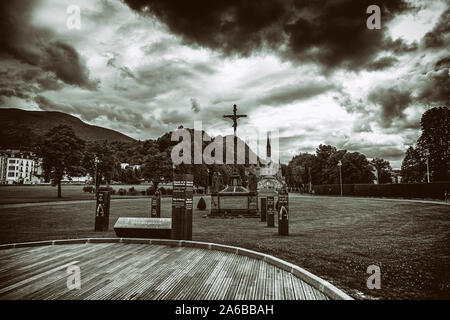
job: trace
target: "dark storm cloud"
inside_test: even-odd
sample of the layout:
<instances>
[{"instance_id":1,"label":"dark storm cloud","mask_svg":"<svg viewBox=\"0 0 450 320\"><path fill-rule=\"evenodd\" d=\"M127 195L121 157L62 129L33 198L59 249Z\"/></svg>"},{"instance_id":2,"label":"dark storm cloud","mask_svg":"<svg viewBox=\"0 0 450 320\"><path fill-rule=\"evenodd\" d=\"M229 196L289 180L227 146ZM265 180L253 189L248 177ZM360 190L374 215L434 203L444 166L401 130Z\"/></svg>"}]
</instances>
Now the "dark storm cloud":
<instances>
[{"instance_id":1,"label":"dark storm cloud","mask_svg":"<svg viewBox=\"0 0 450 320\"><path fill-rule=\"evenodd\" d=\"M450 44L450 7L448 7L442 14L439 19L438 23L434 27L434 28L423 37L422 42L425 48L431 48L431 49L448 47Z\"/></svg>"},{"instance_id":2,"label":"dark storm cloud","mask_svg":"<svg viewBox=\"0 0 450 320\"><path fill-rule=\"evenodd\" d=\"M38 28L30 24L33 1L19 0L17 1L2 1L0 5L0 59L14 59L29 66L41 68L41 72L50 72L55 74L57 78L68 84L90 89L95 89L98 83L90 79L88 70L83 60L72 46L56 38L52 31L42 28ZM42 81L41 85L46 85Z\"/></svg>"},{"instance_id":3,"label":"dark storm cloud","mask_svg":"<svg viewBox=\"0 0 450 320\"><path fill-rule=\"evenodd\" d=\"M278 22L286 13L286 1L243 1L231 0L213 1L205 0L183 1L170 1L157 0L153 1L133 0L124 0L133 9L144 14L153 14L166 24L173 33L182 35L187 43L194 43L214 49L219 49L227 54L237 53L247 55L251 53L255 48L261 48L267 40L276 42L282 40L278 30L270 30L272 25Z\"/></svg>"},{"instance_id":4,"label":"dark storm cloud","mask_svg":"<svg viewBox=\"0 0 450 320\"><path fill-rule=\"evenodd\" d=\"M447 56L439 60L435 63L434 68L436 70L438 70L444 67L450 67L450 56Z\"/></svg>"},{"instance_id":5,"label":"dark storm cloud","mask_svg":"<svg viewBox=\"0 0 450 320\"><path fill-rule=\"evenodd\" d=\"M33 95L42 91L51 90L58 90L62 88L63 84L53 72L43 72L39 67L27 66L14 60L8 59L10 60L4 60L4 64L0 66L0 86L2 89L0 92L0 96L15 97L27 100Z\"/></svg>"},{"instance_id":6,"label":"dark storm cloud","mask_svg":"<svg viewBox=\"0 0 450 320\"><path fill-rule=\"evenodd\" d=\"M151 64L138 66L133 71L133 75L138 86L134 88L127 96L135 101L145 102L158 96L171 92L179 92L187 94L195 89L202 76L208 73L209 68L204 67L202 63L198 63L192 64L182 60L174 59L162 59Z\"/></svg>"},{"instance_id":7,"label":"dark storm cloud","mask_svg":"<svg viewBox=\"0 0 450 320\"><path fill-rule=\"evenodd\" d=\"M91 121L103 116L112 122L117 122L127 124L139 129L148 129L152 127L150 121L148 121L142 117L141 113L137 113L130 110L113 105L99 105L91 106L79 103L65 104L57 103L41 95L37 95L34 100L41 110L54 111L60 111L71 114L77 114L84 120Z\"/></svg>"},{"instance_id":8,"label":"dark storm cloud","mask_svg":"<svg viewBox=\"0 0 450 320\"><path fill-rule=\"evenodd\" d=\"M366 66L366 70L371 71L380 71L393 66L399 60L394 57L383 57L367 64Z\"/></svg>"},{"instance_id":9,"label":"dark storm cloud","mask_svg":"<svg viewBox=\"0 0 450 320\"><path fill-rule=\"evenodd\" d=\"M408 119L405 117L404 110L414 104L428 107L431 106L450 106L450 57L447 56L439 59L430 66L423 66L418 73L407 79L401 79L407 81L398 81L392 85L377 87L371 90L368 96L368 101L381 107L379 123L384 127L389 127L395 119L401 122L396 122L396 126L401 129L414 128L419 128L420 124L419 119Z\"/></svg>"},{"instance_id":10,"label":"dark storm cloud","mask_svg":"<svg viewBox=\"0 0 450 320\"><path fill-rule=\"evenodd\" d=\"M335 88L335 85L327 83L317 82L310 82L308 83L303 83L297 84L278 87L274 88L263 94L262 98L258 100L258 103L264 105L271 105L273 106L285 104L293 102L300 100L305 100L333 89Z\"/></svg>"},{"instance_id":11,"label":"dark storm cloud","mask_svg":"<svg viewBox=\"0 0 450 320\"><path fill-rule=\"evenodd\" d=\"M419 47L418 42L406 43L401 39L398 39L394 40L390 38L388 38L384 41L383 46L383 50L389 51L397 55L402 55L408 53L415 52Z\"/></svg>"},{"instance_id":12,"label":"dark storm cloud","mask_svg":"<svg viewBox=\"0 0 450 320\"><path fill-rule=\"evenodd\" d=\"M391 123L393 119L400 118L404 118L405 116L403 112L409 105L412 101L412 99L409 91L393 87L377 87L376 89L372 90L369 94L368 98L371 103L377 104L381 106L381 123L384 127L388 127Z\"/></svg>"},{"instance_id":13,"label":"dark storm cloud","mask_svg":"<svg viewBox=\"0 0 450 320\"><path fill-rule=\"evenodd\" d=\"M428 72L420 83L421 86L418 94L417 101L423 104L431 105L450 106L450 80L449 67L442 64L440 69L436 69Z\"/></svg>"},{"instance_id":14,"label":"dark storm cloud","mask_svg":"<svg viewBox=\"0 0 450 320\"><path fill-rule=\"evenodd\" d=\"M383 26L397 14L404 12L410 8L402 0L386 1L358 0L346 0L338 1L320 0L318 1L295 1L295 7L300 12L300 16L296 21L286 25L285 29L289 37L289 43L293 54L299 59L304 59L316 61L330 68L339 67L358 70L362 68L366 62L371 61L390 39L384 36L384 30ZM378 30L369 30L366 25L367 14L365 9L372 4L378 5L381 9L382 28Z\"/></svg>"},{"instance_id":15,"label":"dark storm cloud","mask_svg":"<svg viewBox=\"0 0 450 320\"><path fill-rule=\"evenodd\" d=\"M226 55L239 55L246 56L261 50L273 50L288 59L299 62L317 62L328 68L343 67L351 69L361 69L369 62L389 43L393 44L392 40L384 35L385 28L378 30L369 30L366 26L366 8L375 3L371 0L343 0L339 1L329 0L306 1L284 0L257 1L251 0L223 0L219 1L199 0L188 1L180 0L123 0L133 9L141 13L154 15L167 25L172 32L182 36L185 42L196 44L220 51ZM396 15L410 9L404 0L379 0L376 4L381 7L382 27ZM400 46L402 41L397 39L396 46ZM286 49L280 49L282 45L286 45Z\"/></svg>"}]
</instances>

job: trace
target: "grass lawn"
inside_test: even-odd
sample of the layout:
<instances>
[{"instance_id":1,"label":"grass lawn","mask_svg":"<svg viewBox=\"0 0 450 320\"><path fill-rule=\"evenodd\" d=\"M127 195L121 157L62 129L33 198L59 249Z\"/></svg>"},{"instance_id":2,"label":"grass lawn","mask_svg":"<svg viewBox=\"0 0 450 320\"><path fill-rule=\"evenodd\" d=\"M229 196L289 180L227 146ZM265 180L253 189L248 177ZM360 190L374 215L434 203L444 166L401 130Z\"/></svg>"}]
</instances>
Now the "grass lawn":
<instances>
[{"instance_id":1,"label":"grass lawn","mask_svg":"<svg viewBox=\"0 0 450 320\"><path fill-rule=\"evenodd\" d=\"M450 299L450 206L423 203L380 201L365 198L307 197L290 194L290 237L278 237L276 228L268 228L256 218L203 218L207 211L194 210L193 239L239 246L271 254L296 264L329 281L355 298L411 299ZM92 237L115 237L112 228L119 216L145 217L149 214L150 198L115 200L111 202L110 232L93 232L95 203L91 202L74 205L62 204L36 206L18 208L0 208L0 243L69 238ZM365 282L369 276L366 272L368 265L378 265L381 269L381 290L368 290ZM162 216L170 217L171 199L165 198L162 202ZM199 197L194 200L195 208Z\"/></svg>"},{"instance_id":2,"label":"grass lawn","mask_svg":"<svg viewBox=\"0 0 450 320\"><path fill-rule=\"evenodd\" d=\"M95 199L95 195L92 193L87 193L82 191L84 185L62 185L62 198L57 198L57 187L49 185L0 185L0 204L28 203L41 202L69 201L72 200L86 200ZM147 185L111 185L116 191L122 188L127 190L133 186L137 191L145 191L149 186ZM113 198L119 198L125 196L113 195ZM125 197L131 197L130 195Z\"/></svg>"}]
</instances>

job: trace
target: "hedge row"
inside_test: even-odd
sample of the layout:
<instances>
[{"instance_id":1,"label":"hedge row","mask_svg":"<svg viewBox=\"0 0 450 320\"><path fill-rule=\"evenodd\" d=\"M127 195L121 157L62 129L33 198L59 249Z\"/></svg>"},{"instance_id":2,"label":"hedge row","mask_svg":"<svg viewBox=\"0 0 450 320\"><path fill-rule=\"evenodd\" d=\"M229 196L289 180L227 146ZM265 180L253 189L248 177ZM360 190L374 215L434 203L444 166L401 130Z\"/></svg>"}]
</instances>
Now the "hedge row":
<instances>
[{"instance_id":1,"label":"hedge row","mask_svg":"<svg viewBox=\"0 0 450 320\"><path fill-rule=\"evenodd\" d=\"M154 193L154 189L150 187L145 190L138 191L133 187L132 187L127 190L123 188L121 188L117 190L111 187L107 188L108 187L102 187L103 190L109 190L113 195L115 194L123 196L126 195L136 196L137 195L153 195ZM168 188L161 187L158 189L161 195L172 195L173 190ZM83 192L92 193L96 192L95 191L95 187L93 186L84 186L83 188ZM203 194L203 190L194 190L195 195L196 194Z\"/></svg>"},{"instance_id":2,"label":"hedge row","mask_svg":"<svg viewBox=\"0 0 450 320\"><path fill-rule=\"evenodd\" d=\"M343 184L343 195L352 196L362 196L385 197L419 198L444 199L444 195L446 191L450 193L450 182L441 182L437 183L429 183L407 184ZM332 185L317 185L313 187L315 194L324 195L341 195L340 184L334 184Z\"/></svg>"}]
</instances>

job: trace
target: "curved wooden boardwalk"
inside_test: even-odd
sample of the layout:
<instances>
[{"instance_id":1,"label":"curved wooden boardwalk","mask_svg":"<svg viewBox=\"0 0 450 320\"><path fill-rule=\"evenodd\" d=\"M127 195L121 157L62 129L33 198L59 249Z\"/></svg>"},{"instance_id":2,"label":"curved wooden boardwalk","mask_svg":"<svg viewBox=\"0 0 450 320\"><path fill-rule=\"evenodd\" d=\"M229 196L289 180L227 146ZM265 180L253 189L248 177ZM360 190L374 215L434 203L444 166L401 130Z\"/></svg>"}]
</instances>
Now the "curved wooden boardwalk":
<instances>
[{"instance_id":1,"label":"curved wooden boardwalk","mask_svg":"<svg viewBox=\"0 0 450 320\"><path fill-rule=\"evenodd\" d=\"M303 300L346 299L350 298L327 282L310 274L306 271L283 261L267 255L240 248L195 242L165 240L121 239L88 239L49 241L0 246L0 277L0 299L190 299L238 300L245 299L299 299ZM69 266L79 266L81 276L81 288L69 290L67 284Z\"/></svg>"}]
</instances>

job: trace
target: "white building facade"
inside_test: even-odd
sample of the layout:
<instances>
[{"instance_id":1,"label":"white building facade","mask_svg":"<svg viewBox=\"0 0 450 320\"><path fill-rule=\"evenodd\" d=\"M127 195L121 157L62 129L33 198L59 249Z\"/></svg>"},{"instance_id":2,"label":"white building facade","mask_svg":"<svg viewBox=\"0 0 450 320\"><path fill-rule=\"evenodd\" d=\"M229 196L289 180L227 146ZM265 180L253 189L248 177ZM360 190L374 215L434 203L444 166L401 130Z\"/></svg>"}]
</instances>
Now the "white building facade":
<instances>
[{"instance_id":1,"label":"white building facade","mask_svg":"<svg viewBox=\"0 0 450 320\"><path fill-rule=\"evenodd\" d=\"M16 150L7 150L3 151L0 151L0 184L12 184L16 183L25 184L40 183L41 181L42 172L41 161L31 152Z\"/></svg>"}]
</instances>

